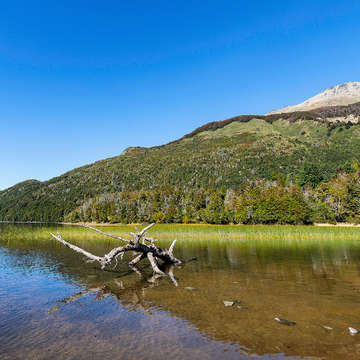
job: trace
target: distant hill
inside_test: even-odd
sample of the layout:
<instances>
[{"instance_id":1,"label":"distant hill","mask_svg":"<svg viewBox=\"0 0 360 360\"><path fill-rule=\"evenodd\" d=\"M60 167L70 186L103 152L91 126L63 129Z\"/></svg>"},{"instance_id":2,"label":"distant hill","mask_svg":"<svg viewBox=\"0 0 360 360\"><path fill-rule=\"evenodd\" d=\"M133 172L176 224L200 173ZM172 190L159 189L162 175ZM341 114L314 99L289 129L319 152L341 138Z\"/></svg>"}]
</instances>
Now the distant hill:
<instances>
[{"instance_id":1,"label":"distant hill","mask_svg":"<svg viewBox=\"0 0 360 360\"><path fill-rule=\"evenodd\" d=\"M269 111L268 115L275 114L292 112L299 111L307 111L315 109L322 107L331 106L347 105L355 103L360 101L360 82L350 82L342 84L331 87L309 99L297 105L291 106L287 106L278 110Z\"/></svg>"},{"instance_id":2,"label":"distant hill","mask_svg":"<svg viewBox=\"0 0 360 360\"><path fill-rule=\"evenodd\" d=\"M145 213L150 211L146 206L151 203L151 210L156 211L185 203L186 196L191 196L194 201L199 197L204 203L196 205L199 209L208 205L208 197L202 198L206 191L221 191L223 198L230 188L238 192L249 183L263 180L268 181L281 177L289 184L296 183L306 164L314 164L320 170L323 181L328 181L344 170L344 165L360 160L360 103L345 106L323 107L312 111L275 114L264 116L252 115L238 116L222 121L208 123L177 140L165 145L148 148L135 147L129 148L120 155L78 168L45 182L31 180L20 183L0 192L0 220L21 221L58 221L66 219L78 220L78 214L90 205L95 210L109 205L103 218L94 217L95 220L107 221L114 215L120 221L135 221L137 217L129 218L111 204L117 201L130 204L133 198L137 199L136 211ZM172 203L173 195L167 195L170 190L180 194ZM134 211L127 208L124 212Z\"/></svg>"}]
</instances>

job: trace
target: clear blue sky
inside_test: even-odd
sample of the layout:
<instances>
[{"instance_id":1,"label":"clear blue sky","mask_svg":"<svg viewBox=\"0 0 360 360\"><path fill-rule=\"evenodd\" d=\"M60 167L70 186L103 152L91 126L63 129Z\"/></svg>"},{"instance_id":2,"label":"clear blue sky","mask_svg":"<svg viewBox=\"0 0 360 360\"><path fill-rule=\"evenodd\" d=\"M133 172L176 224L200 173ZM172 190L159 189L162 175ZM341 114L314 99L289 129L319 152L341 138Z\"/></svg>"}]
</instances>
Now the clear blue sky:
<instances>
[{"instance_id":1,"label":"clear blue sky","mask_svg":"<svg viewBox=\"0 0 360 360\"><path fill-rule=\"evenodd\" d=\"M275 1L204 1L136 1L73 1L19 1L1 1L0 14L0 151L0 190L29 178L45 180L76 167L118 154L128 146L149 146L162 144L178 138L202 124L240 114L260 114L285 105L298 103L328 87L343 82L360 80L360 4L359 0Z\"/></svg>"}]
</instances>

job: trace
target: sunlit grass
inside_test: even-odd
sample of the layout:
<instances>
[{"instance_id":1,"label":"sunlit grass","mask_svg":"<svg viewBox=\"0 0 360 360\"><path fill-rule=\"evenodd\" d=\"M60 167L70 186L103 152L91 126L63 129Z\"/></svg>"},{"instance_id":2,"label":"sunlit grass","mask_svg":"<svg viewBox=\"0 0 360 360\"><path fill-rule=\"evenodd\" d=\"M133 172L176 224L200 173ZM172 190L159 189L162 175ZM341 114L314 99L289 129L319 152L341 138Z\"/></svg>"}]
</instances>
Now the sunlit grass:
<instances>
[{"instance_id":1,"label":"sunlit grass","mask_svg":"<svg viewBox=\"0 0 360 360\"><path fill-rule=\"evenodd\" d=\"M226 225L206 225L162 224L158 224L148 231L150 235L161 240L170 240L174 239L199 242L204 240L223 241L309 241L327 240L329 241L348 240L360 240L360 228L354 227L328 227L306 226L281 226L277 225L269 226L260 225L252 226ZM18 225L6 225L2 224L0 227L0 239L5 240L9 239L16 240L50 240L50 232L60 232L65 239L85 241L83 240L110 239L89 229L78 226L64 225L40 226ZM131 239L129 233L135 230L135 225L117 225L102 227L103 231L108 232Z\"/></svg>"}]
</instances>

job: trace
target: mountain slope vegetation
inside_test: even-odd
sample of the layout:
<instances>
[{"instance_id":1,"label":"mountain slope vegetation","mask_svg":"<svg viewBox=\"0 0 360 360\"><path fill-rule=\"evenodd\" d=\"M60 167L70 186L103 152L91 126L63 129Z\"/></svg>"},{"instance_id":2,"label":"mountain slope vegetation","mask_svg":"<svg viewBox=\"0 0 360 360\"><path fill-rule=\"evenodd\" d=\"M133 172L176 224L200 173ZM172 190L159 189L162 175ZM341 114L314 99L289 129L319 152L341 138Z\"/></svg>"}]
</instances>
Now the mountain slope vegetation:
<instances>
[{"instance_id":1,"label":"mountain slope vegetation","mask_svg":"<svg viewBox=\"0 0 360 360\"><path fill-rule=\"evenodd\" d=\"M250 115L236 117L223 121L208 123L179 139L168 144L151 148L130 147L121 155L78 168L45 182L28 180L0 192L0 221L101 221L138 222L155 220L159 222L205 222L216 223L239 222L267 222L260 219L241 216L236 217L237 209L241 207L239 197L246 188L248 192L255 187L281 188L290 193L300 202L306 204L304 214L293 221L279 221L294 223L305 223L314 221L314 202L309 203L306 187L314 189L322 184L331 182L342 174L356 173L360 154L360 102L346 106L326 107L307 112L299 112L264 116ZM341 219L330 212L324 220Z\"/></svg>"}]
</instances>

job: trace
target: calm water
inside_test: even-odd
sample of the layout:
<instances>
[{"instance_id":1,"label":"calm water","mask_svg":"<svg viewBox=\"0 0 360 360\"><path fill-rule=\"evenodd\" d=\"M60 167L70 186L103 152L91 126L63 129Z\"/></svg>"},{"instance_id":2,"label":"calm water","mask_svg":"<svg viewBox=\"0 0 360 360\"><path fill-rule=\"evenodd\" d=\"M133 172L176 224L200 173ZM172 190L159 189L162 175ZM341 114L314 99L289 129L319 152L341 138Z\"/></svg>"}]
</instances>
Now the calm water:
<instances>
[{"instance_id":1,"label":"calm water","mask_svg":"<svg viewBox=\"0 0 360 360\"><path fill-rule=\"evenodd\" d=\"M360 329L360 241L352 240L340 242L328 241L294 243L254 241L204 242L179 241L175 248L175 256L185 260L197 256L197 261L189 262L184 267L173 269L177 285L168 278L154 278L145 260L142 264L142 275L132 272L124 263L102 272L97 265L86 263L81 256L51 240L14 240L2 237L0 231L0 359L249 359L282 359L286 358L331 359L360 359L360 335L350 336L348 326ZM117 245L115 241L86 240L74 241L92 252L100 255ZM296 326L287 326L274 321L275 316L296 322ZM238 301L231 307L224 307L223 300Z\"/></svg>"}]
</instances>

